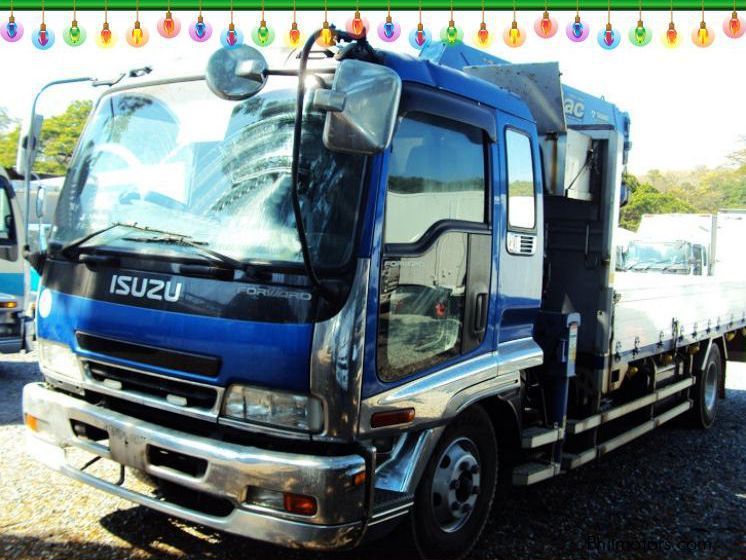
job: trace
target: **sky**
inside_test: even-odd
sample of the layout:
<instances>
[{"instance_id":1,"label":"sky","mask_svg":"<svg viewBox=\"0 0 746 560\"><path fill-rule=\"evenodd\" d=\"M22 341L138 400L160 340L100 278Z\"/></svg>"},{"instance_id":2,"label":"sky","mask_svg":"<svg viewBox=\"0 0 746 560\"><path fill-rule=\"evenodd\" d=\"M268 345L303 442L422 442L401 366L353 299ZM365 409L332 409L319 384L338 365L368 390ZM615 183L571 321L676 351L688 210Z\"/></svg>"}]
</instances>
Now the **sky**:
<instances>
[{"instance_id":1,"label":"sky","mask_svg":"<svg viewBox=\"0 0 746 560\"><path fill-rule=\"evenodd\" d=\"M564 27L575 18L572 12L553 12L561 29L553 39L540 39L532 29L539 12L518 12L518 21L527 31L527 40L521 48L511 49L502 42L502 32L510 23L512 14L505 12L487 12L487 26L495 38L488 52L515 62L559 61L564 83L603 97L630 113L632 146L628 170L639 175L652 170L681 170L701 166L712 167L726 163L727 155L738 148L741 136L746 136L746 105L743 92L746 37L733 40L724 35L722 25L730 12L708 12L705 19L717 35L712 46L703 50L694 46L689 36L701 19L699 12L677 12L673 15L682 41L678 49L665 49L661 40L670 20L667 12L645 12L644 23L656 33L650 45L640 48L631 45L626 35L639 19L636 12L612 12L612 24L624 33L621 45L613 51L602 50L594 36L606 23L605 12L582 12L583 20L591 25L591 36L583 43L571 43L564 34ZM38 51L28 38L40 21L40 12L16 12L16 20L24 25L26 35L17 43L0 42L0 63L4 77L0 95L0 105L16 118L27 117L35 91L49 80L79 76L111 77L121 71L145 65L185 67L190 74L203 73L208 57L220 46L219 35L230 19L227 12L205 12L205 18L213 27L213 37L203 45L190 40L186 29L196 16L194 12L173 12L183 25L179 36L168 41L157 34L155 27L161 12L141 12L142 26L150 30L150 42L138 50L127 45L123 35L134 19L134 12L110 12L108 21L119 41L114 48L103 50L96 45L92 37L100 30L104 14L96 12L78 12L78 22L89 34L86 43L73 49L62 41L62 30L70 24L71 13L47 12L46 25L56 33L57 43L48 51ZM62 112L71 99L94 98L102 92L84 84L48 89L40 100L39 111L48 116ZM371 42L376 46L416 54L405 37L417 24L417 12L393 12L394 20L401 24L402 36L394 43L382 43L375 34ZM291 12L267 12L266 19L278 36L268 50L280 50L291 21ZM455 12L455 23L465 30L464 42L471 43L481 20L480 12ZM448 12L424 11L424 25L436 34L449 20ZM235 22L249 40L251 29L258 24L259 13L235 12ZM298 12L298 26L305 32L321 26L322 12ZM351 12L329 12L329 22L344 25ZM385 12L363 12L374 28L385 18Z\"/></svg>"}]
</instances>

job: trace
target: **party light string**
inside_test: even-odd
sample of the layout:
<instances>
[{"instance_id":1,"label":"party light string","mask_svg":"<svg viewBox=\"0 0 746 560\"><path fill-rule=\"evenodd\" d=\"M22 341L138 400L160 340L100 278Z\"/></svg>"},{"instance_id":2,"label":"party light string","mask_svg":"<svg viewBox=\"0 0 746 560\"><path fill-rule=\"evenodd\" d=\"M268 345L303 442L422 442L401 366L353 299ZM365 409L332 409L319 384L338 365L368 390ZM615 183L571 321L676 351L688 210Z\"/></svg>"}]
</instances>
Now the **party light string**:
<instances>
[{"instance_id":1,"label":"party light string","mask_svg":"<svg viewBox=\"0 0 746 560\"><path fill-rule=\"evenodd\" d=\"M674 22L674 8L680 6L695 7L700 14L700 21L691 31L692 42L699 47L708 47L717 36L706 23L706 9L716 6L729 12L722 24L725 36L736 39L746 33L746 27L738 16L738 0L693 0L677 4L672 0L650 0L647 4L642 0L586 0L584 7L606 9L607 20L598 34L600 47L609 50L614 49L627 32L612 25L612 9L636 11L638 15L637 25L629 29L629 40L633 46L646 46L654 35L644 22L644 8L669 11L668 29L662 28L661 39L666 47L677 46L680 36ZM588 26L580 20L580 0L533 0L529 3L525 0L521 7L542 10L541 17L535 20L534 27L539 37L545 39L553 36L557 30L556 19L551 17L549 8L550 2L554 9L575 9L574 17L567 23L567 35L570 40L580 42L588 36ZM397 6L417 7L417 26L414 32L414 48L421 49L438 39L424 27L423 8L441 9L449 14L448 25L440 29L440 40L447 44L454 44L462 41L463 33L455 24L455 0L444 1L424 0L401 0ZM394 23L391 0L350 0L355 10L353 22L369 31L368 21L360 15L360 8L374 7L385 10L385 20L377 25L379 38L390 43L399 36L400 28ZM46 24L46 9L60 9L60 0L36 0L41 5L41 22L32 35L32 41L37 48L45 50L54 42L54 31ZM487 47L491 40L486 21L487 0L460 0L459 8L479 10L481 16L478 28L472 31L473 44L479 47ZM490 8L503 5L513 12L511 25L502 35L510 47L521 46L527 37L517 19L517 0L490 0ZM129 44L138 48L147 42L148 32L139 19L139 9L150 10L164 0L135 0L136 18L126 37ZM243 44L242 35L235 25L235 10L250 6L247 0L241 0L236 7L235 0L210 0L207 5L208 9L229 3L230 23L228 27L230 48ZM72 24L62 29L60 34L68 45L77 46L85 40L85 31L77 22L77 0L65 0L64 10L72 9ZM268 46L274 36L265 19L268 10L278 9L278 0L272 0L268 8L265 0L260 0L260 25L253 29L252 37L258 46ZM5 24L0 24L0 36L11 43L19 38L23 28L15 20L14 8L28 5L32 0L9 0L10 16ZM111 46L113 40L108 29L108 8L111 4L115 9L126 8L127 0L103 0L104 16L104 28L97 34L96 41L101 46ZM320 4L318 0L292 0L292 22L291 33L286 35L286 42L296 43L301 39L297 24L297 11ZM166 18L159 20L158 32L167 39L179 33L179 21L172 16L171 6L180 3L167 0ZM321 37L326 47L336 43L333 27L329 22L329 0L323 0L324 24ZM198 0L198 11L196 39L190 28L190 34L195 41L206 41L210 32L203 18L204 0ZM342 5L341 0L335 0L332 11ZM88 1L80 4L82 11L89 8ZM164 20L168 29L162 29Z\"/></svg>"}]
</instances>

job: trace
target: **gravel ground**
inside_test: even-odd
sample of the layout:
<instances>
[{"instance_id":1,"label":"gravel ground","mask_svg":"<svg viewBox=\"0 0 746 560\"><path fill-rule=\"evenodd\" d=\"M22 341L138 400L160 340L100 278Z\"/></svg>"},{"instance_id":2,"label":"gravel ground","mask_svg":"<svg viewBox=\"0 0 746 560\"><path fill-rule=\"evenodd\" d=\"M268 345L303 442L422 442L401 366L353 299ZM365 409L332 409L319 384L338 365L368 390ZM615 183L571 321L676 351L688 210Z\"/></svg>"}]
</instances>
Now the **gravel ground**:
<instances>
[{"instance_id":1,"label":"gravel ground","mask_svg":"<svg viewBox=\"0 0 746 560\"><path fill-rule=\"evenodd\" d=\"M727 399L722 401L716 426L706 434L674 422L581 469L533 487L506 490L471 559L606 558L746 558L746 364L730 364ZM181 522L105 494L48 471L34 463L24 452L20 402L22 385L39 377L31 356L6 356L0 367L0 559L166 559L208 559L245 560L275 558L336 559L413 558L400 534L352 552L321 555L288 551Z\"/></svg>"}]
</instances>

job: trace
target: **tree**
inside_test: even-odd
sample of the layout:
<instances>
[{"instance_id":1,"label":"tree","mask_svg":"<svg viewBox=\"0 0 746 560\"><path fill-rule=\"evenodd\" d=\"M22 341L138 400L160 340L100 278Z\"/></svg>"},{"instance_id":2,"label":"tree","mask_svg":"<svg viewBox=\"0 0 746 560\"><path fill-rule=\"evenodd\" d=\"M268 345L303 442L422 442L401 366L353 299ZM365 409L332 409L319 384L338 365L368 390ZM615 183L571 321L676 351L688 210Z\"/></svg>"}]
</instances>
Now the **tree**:
<instances>
[{"instance_id":1,"label":"tree","mask_svg":"<svg viewBox=\"0 0 746 560\"><path fill-rule=\"evenodd\" d=\"M92 108L92 102L88 100L72 102L67 108L64 113L45 120L42 127L40 145L40 154L34 169L39 173L54 175L64 175L69 164L76 144Z\"/></svg>"},{"instance_id":2,"label":"tree","mask_svg":"<svg viewBox=\"0 0 746 560\"><path fill-rule=\"evenodd\" d=\"M39 153L34 169L35 173L51 175L64 175L71 158L77 141L92 107L92 101L73 101L61 115L57 115L45 120L42 126ZM5 110L0 108L0 164L7 169L15 165L18 141L20 134L20 127L14 119L10 118Z\"/></svg>"},{"instance_id":3,"label":"tree","mask_svg":"<svg viewBox=\"0 0 746 560\"><path fill-rule=\"evenodd\" d=\"M4 107L0 107L0 131L4 131L9 128L15 123L15 119L11 118L8 114L6 109Z\"/></svg>"},{"instance_id":4,"label":"tree","mask_svg":"<svg viewBox=\"0 0 746 560\"><path fill-rule=\"evenodd\" d=\"M671 193L662 193L647 183L640 183L636 178L628 175L625 179L630 187L631 194L628 204L622 208L620 216L620 227L636 231L643 214L682 213L689 213L697 211L693 206Z\"/></svg>"},{"instance_id":5,"label":"tree","mask_svg":"<svg viewBox=\"0 0 746 560\"><path fill-rule=\"evenodd\" d=\"M742 146L740 149L735 151L728 156L728 160L733 164L739 168L742 169L746 168L746 135L740 137L740 143Z\"/></svg>"},{"instance_id":6,"label":"tree","mask_svg":"<svg viewBox=\"0 0 746 560\"><path fill-rule=\"evenodd\" d=\"M20 132L20 127L16 126L15 128L7 132L0 133L0 166L4 168L10 168L14 166L16 162L16 153Z\"/></svg>"}]
</instances>

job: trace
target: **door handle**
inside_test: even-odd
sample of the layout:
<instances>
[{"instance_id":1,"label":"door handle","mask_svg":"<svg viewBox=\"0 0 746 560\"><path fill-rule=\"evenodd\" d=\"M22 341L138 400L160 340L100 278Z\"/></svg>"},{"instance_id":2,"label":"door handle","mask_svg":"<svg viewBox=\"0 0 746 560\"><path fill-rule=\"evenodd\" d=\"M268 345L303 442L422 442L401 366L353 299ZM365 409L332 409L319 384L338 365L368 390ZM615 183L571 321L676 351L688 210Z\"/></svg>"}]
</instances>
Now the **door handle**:
<instances>
[{"instance_id":1,"label":"door handle","mask_svg":"<svg viewBox=\"0 0 746 560\"><path fill-rule=\"evenodd\" d=\"M488 294L485 292L481 292L476 295L475 302L475 307L473 331L475 336L479 336L483 335L486 329Z\"/></svg>"}]
</instances>

